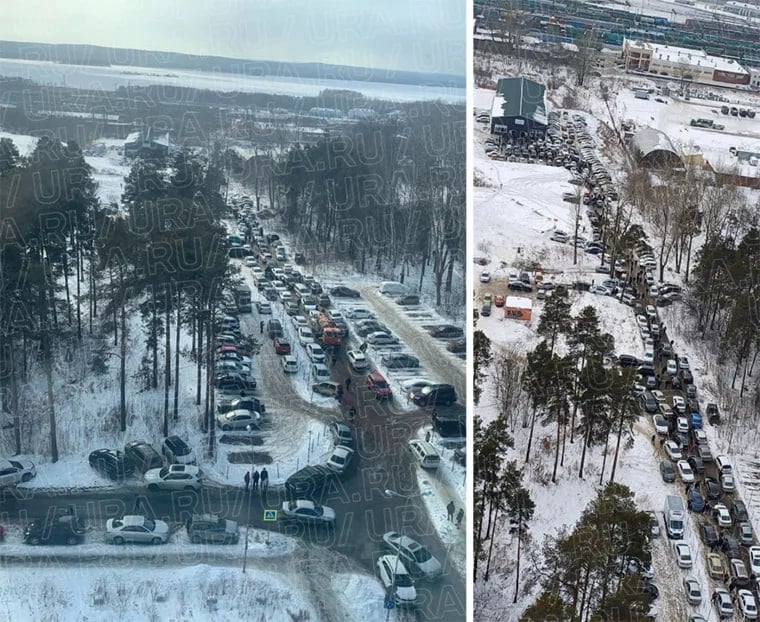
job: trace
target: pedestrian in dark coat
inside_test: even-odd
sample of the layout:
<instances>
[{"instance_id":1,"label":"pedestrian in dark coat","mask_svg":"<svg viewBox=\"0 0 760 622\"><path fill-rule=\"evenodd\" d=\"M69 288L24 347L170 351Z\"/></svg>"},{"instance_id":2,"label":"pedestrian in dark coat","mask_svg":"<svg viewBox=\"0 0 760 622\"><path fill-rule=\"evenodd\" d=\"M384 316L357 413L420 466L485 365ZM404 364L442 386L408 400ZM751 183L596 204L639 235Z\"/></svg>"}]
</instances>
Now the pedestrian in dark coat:
<instances>
[{"instance_id":1,"label":"pedestrian in dark coat","mask_svg":"<svg viewBox=\"0 0 760 622\"><path fill-rule=\"evenodd\" d=\"M264 330L264 322L262 319L260 322L260 333L263 334Z\"/></svg>"},{"instance_id":2,"label":"pedestrian in dark coat","mask_svg":"<svg viewBox=\"0 0 760 622\"><path fill-rule=\"evenodd\" d=\"M248 492L249 490L250 483L251 479L251 476L250 471L246 471L245 476L244 474L245 491Z\"/></svg>"},{"instance_id":3,"label":"pedestrian in dark coat","mask_svg":"<svg viewBox=\"0 0 760 622\"><path fill-rule=\"evenodd\" d=\"M266 469L267 468L263 468L260 475L261 489L261 493L266 493L268 489L268 473Z\"/></svg>"},{"instance_id":4,"label":"pedestrian in dark coat","mask_svg":"<svg viewBox=\"0 0 760 622\"><path fill-rule=\"evenodd\" d=\"M464 515L464 509L460 508L456 516L456 522L457 528L459 528L463 519Z\"/></svg>"},{"instance_id":5,"label":"pedestrian in dark coat","mask_svg":"<svg viewBox=\"0 0 760 622\"><path fill-rule=\"evenodd\" d=\"M351 383L351 378L349 377L347 377L345 382L346 390L347 391L351 390L350 389Z\"/></svg>"},{"instance_id":6,"label":"pedestrian in dark coat","mask_svg":"<svg viewBox=\"0 0 760 622\"><path fill-rule=\"evenodd\" d=\"M258 488L259 480L259 474L258 470L254 469L252 479L252 490L256 490Z\"/></svg>"},{"instance_id":7,"label":"pedestrian in dark coat","mask_svg":"<svg viewBox=\"0 0 760 622\"><path fill-rule=\"evenodd\" d=\"M455 505L453 501L453 499L447 506L448 520L453 522L455 511Z\"/></svg>"}]
</instances>

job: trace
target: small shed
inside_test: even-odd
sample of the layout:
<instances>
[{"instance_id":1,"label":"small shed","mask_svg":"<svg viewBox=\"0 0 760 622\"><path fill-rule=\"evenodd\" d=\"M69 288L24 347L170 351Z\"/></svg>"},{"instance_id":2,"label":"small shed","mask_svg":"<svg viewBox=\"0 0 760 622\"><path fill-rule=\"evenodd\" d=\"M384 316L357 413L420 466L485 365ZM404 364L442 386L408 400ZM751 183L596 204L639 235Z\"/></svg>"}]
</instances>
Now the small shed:
<instances>
[{"instance_id":1,"label":"small shed","mask_svg":"<svg viewBox=\"0 0 760 622\"><path fill-rule=\"evenodd\" d=\"M518 296L507 296L505 301L504 310L504 317L507 319L511 319L523 321L530 321L532 313L532 299Z\"/></svg>"}]
</instances>

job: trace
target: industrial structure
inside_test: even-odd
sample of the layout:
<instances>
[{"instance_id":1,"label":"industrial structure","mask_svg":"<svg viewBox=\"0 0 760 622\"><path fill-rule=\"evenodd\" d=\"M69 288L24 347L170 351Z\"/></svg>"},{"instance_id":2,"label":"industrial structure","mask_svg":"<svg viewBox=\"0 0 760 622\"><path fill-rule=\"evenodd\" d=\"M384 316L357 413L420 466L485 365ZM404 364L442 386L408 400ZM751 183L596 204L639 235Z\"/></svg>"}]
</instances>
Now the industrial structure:
<instances>
[{"instance_id":1,"label":"industrial structure","mask_svg":"<svg viewBox=\"0 0 760 622\"><path fill-rule=\"evenodd\" d=\"M503 78L499 79L493 101L490 120L490 128L492 133L499 134L506 134L513 137L523 137L543 135L548 127L548 119L546 93L546 89L544 85L526 78Z\"/></svg>"}]
</instances>

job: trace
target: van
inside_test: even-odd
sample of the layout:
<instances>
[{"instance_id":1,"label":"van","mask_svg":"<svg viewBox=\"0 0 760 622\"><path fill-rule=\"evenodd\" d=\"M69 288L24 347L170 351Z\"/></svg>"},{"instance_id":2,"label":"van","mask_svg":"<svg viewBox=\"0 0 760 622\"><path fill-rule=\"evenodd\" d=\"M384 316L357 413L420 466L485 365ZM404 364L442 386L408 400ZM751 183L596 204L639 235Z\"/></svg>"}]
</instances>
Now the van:
<instances>
[{"instance_id":1,"label":"van","mask_svg":"<svg viewBox=\"0 0 760 622\"><path fill-rule=\"evenodd\" d=\"M387 281L382 283L379 287L379 292L384 295L392 297L396 297L401 296L407 293L407 289L402 283L393 281Z\"/></svg>"},{"instance_id":2,"label":"van","mask_svg":"<svg viewBox=\"0 0 760 622\"><path fill-rule=\"evenodd\" d=\"M437 469L440 463L440 456L430 442L414 439L409 441L409 447L412 454L422 468L431 469Z\"/></svg>"},{"instance_id":3,"label":"van","mask_svg":"<svg viewBox=\"0 0 760 622\"><path fill-rule=\"evenodd\" d=\"M732 466L729 459L726 455L717 455L714 459L717 468L720 475L732 475L733 473Z\"/></svg>"}]
</instances>

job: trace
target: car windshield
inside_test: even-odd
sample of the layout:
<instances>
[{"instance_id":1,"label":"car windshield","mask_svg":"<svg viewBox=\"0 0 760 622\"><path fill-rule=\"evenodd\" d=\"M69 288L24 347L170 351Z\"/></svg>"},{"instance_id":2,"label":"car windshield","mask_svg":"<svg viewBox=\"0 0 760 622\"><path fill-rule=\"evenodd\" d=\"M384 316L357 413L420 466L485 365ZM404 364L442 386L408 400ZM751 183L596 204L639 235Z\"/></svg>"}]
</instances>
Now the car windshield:
<instances>
[{"instance_id":1,"label":"car windshield","mask_svg":"<svg viewBox=\"0 0 760 622\"><path fill-rule=\"evenodd\" d=\"M343 464L345 463L345 459L343 456L339 455L335 454L337 455L333 455L332 460L334 463L339 464Z\"/></svg>"},{"instance_id":2,"label":"car windshield","mask_svg":"<svg viewBox=\"0 0 760 622\"><path fill-rule=\"evenodd\" d=\"M683 529L683 522L678 520L671 520L670 523L672 529L679 530ZM679 548L679 554L683 557L689 557L689 552L682 548Z\"/></svg>"},{"instance_id":3,"label":"car windshield","mask_svg":"<svg viewBox=\"0 0 760 622\"><path fill-rule=\"evenodd\" d=\"M376 379L374 382L377 387L380 388L386 388L388 385L386 381L381 379Z\"/></svg>"},{"instance_id":4,"label":"car windshield","mask_svg":"<svg viewBox=\"0 0 760 622\"><path fill-rule=\"evenodd\" d=\"M412 587L413 583L409 575L405 574L397 574L395 584L399 587Z\"/></svg>"},{"instance_id":5,"label":"car windshield","mask_svg":"<svg viewBox=\"0 0 760 622\"><path fill-rule=\"evenodd\" d=\"M145 517L143 525L146 529L150 531L154 531L156 526L154 521L152 519L146 518Z\"/></svg>"},{"instance_id":6,"label":"car windshield","mask_svg":"<svg viewBox=\"0 0 760 622\"><path fill-rule=\"evenodd\" d=\"M167 476L169 472L169 468L167 467L165 467L161 469L159 473L159 476L163 478Z\"/></svg>"},{"instance_id":7,"label":"car windshield","mask_svg":"<svg viewBox=\"0 0 760 622\"><path fill-rule=\"evenodd\" d=\"M430 560L432 556L426 548L420 547L414 552L413 557L417 563L422 563Z\"/></svg>"}]
</instances>

